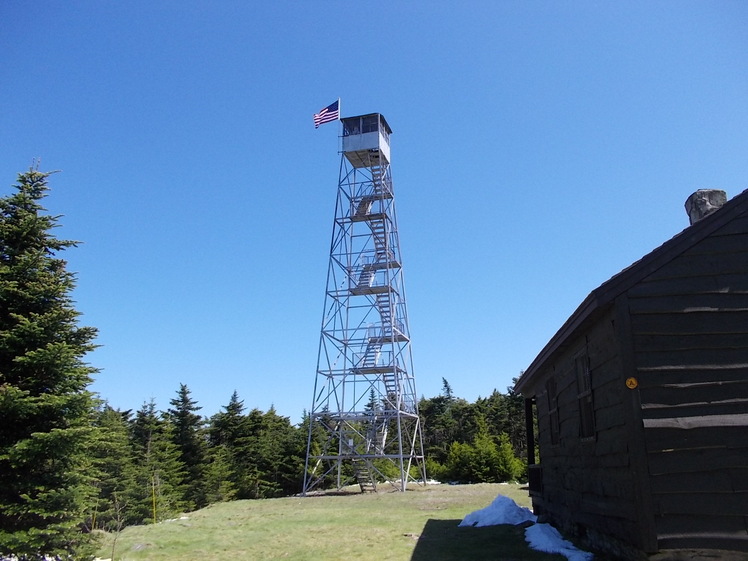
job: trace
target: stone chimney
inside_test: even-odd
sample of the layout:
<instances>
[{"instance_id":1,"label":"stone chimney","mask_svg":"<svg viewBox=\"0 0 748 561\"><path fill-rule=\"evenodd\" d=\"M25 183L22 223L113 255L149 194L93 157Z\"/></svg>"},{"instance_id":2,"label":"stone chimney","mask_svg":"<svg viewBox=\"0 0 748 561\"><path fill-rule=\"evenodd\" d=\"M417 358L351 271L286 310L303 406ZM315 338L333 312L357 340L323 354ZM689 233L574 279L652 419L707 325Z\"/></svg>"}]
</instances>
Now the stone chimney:
<instances>
[{"instance_id":1,"label":"stone chimney","mask_svg":"<svg viewBox=\"0 0 748 561\"><path fill-rule=\"evenodd\" d=\"M688 197L685 203L685 208L690 220L690 225L719 209L727 200L726 192L721 190L711 189L700 189Z\"/></svg>"}]
</instances>

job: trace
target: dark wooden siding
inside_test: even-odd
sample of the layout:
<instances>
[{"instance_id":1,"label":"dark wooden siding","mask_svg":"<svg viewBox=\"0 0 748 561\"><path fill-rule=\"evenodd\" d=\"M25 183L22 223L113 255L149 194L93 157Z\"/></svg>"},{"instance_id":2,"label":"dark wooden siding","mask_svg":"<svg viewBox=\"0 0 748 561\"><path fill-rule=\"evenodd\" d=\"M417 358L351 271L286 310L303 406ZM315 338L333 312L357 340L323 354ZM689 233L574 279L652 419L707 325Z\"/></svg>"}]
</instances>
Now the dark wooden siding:
<instances>
[{"instance_id":1,"label":"dark wooden siding","mask_svg":"<svg viewBox=\"0 0 748 561\"><path fill-rule=\"evenodd\" d=\"M558 444L552 444L547 395L544 389L536 394L539 432L538 437L542 475L542 492L532 496L536 510L564 532L585 537L594 544L597 538L637 545L639 514L637 510L628 439L629 428L626 423L622 366L611 310L594 325L586 334L570 344L538 378L546 380L553 375L556 380L559 432ZM577 398L578 391L573 359L581 353L588 355L595 414L595 438L580 438L580 415Z\"/></svg>"},{"instance_id":2,"label":"dark wooden siding","mask_svg":"<svg viewBox=\"0 0 748 561\"><path fill-rule=\"evenodd\" d=\"M635 361L637 372L656 530L659 548L716 548L748 551L748 218L739 218L680 255L628 291Z\"/></svg>"}]
</instances>

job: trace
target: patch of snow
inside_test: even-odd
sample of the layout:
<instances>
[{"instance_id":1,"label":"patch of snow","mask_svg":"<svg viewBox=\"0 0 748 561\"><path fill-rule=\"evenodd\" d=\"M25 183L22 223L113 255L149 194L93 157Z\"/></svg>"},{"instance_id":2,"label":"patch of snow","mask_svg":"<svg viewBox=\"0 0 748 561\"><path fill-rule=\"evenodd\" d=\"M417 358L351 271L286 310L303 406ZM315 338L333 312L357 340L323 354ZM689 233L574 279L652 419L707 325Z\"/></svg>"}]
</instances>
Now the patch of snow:
<instances>
[{"instance_id":1,"label":"patch of snow","mask_svg":"<svg viewBox=\"0 0 748 561\"><path fill-rule=\"evenodd\" d=\"M478 527L502 524L508 524L515 525L530 521L535 522L538 518L527 508L521 507L508 497L499 494L489 506L477 511L468 514L458 526L474 526Z\"/></svg>"},{"instance_id":2,"label":"patch of snow","mask_svg":"<svg viewBox=\"0 0 748 561\"><path fill-rule=\"evenodd\" d=\"M542 552L553 553L558 553L566 556L569 561L591 561L594 557L592 553L587 552L577 549L571 542L564 540L556 528L548 524L535 524L525 529L525 536L526 540L532 548Z\"/></svg>"},{"instance_id":3,"label":"patch of snow","mask_svg":"<svg viewBox=\"0 0 748 561\"><path fill-rule=\"evenodd\" d=\"M464 527L471 526L479 527L503 524L520 525L528 522L532 524L525 529L525 538L531 548L548 553L558 553L566 556L569 561L592 561L594 557L592 553L586 552L578 549L570 542L563 539L558 530L548 524L536 524L537 518L528 508L518 506L515 501L505 496L499 494L489 506L468 514L458 526Z\"/></svg>"}]
</instances>

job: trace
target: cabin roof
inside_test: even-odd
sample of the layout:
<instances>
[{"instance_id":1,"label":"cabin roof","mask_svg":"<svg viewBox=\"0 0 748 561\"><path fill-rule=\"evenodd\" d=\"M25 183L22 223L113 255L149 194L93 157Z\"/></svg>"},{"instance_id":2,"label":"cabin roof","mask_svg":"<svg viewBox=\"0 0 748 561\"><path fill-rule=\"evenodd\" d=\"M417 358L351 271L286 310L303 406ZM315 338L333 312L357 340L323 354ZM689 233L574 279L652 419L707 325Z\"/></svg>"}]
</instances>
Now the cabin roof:
<instances>
[{"instance_id":1,"label":"cabin roof","mask_svg":"<svg viewBox=\"0 0 748 561\"><path fill-rule=\"evenodd\" d=\"M591 292L544 347L516 383L515 389L519 394L536 375L540 369L564 344L580 327L596 317L611 304L615 299L645 278L665 265L694 245L724 226L738 216L748 211L748 189L728 201L719 209L691 225L657 248L617 274Z\"/></svg>"}]
</instances>

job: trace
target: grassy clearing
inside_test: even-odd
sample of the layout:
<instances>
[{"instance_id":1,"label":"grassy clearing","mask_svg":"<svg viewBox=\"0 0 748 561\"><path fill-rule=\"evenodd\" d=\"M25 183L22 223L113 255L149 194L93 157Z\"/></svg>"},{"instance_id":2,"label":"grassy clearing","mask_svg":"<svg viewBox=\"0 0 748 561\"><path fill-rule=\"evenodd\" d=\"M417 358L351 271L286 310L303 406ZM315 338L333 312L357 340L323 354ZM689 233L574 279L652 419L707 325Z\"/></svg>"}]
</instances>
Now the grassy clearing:
<instances>
[{"instance_id":1,"label":"grassy clearing","mask_svg":"<svg viewBox=\"0 0 748 561\"><path fill-rule=\"evenodd\" d=\"M507 526L498 526L483 528L458 528L457 524L470 512L485 507L500 493L510 497L523 506L530 506L527 492L517 485L479 484L480 485L414 487L403 494L382 489L376 494L345 493L303 498L289 498L221 503L188 514L186 518L153 525L126 528L117 538L114 560L185 561L269 560L280 559L307 561L311 559L399 561L482 560L494 559L540 561L565 560L565 557L534 552L525 545L523 529ZM113 536L107 535L98 556L111 559Z\"/></svg>"}]
</instances>

